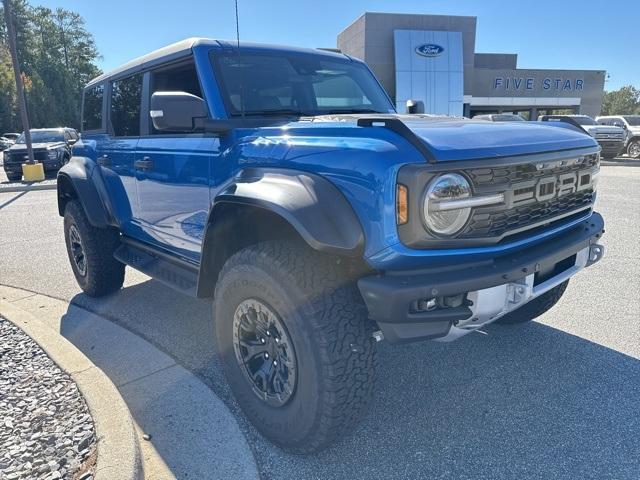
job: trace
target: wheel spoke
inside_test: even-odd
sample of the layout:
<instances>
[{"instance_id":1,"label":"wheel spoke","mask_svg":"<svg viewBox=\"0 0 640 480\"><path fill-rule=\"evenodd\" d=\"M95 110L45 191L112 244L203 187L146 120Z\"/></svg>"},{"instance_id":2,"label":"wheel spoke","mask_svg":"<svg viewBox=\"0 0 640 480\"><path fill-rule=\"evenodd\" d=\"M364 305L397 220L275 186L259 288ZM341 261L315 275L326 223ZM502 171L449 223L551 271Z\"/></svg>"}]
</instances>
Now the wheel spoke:
<instances>
[{"instance_id":1,"label":"wheel spoke","mask_svg":"<svg viewBox=\"0 0 640 480\"><path fill-rule=\"evenodd\" d=\"M239 343L242 348L246 349L245 362L252 359L258 355L263 355L267 350L265 344L258 340L249 340L240 338Z\"/></svg>"},{"instance_id":2,"label":"wheel spoke","mask_svg":"<svg viewBox=\"0 0 640 480\"><path fill-rule=\"evenodd\" d=\"M234 348L237 360L247 379L252 385L254 392L264 401L270 405L278 407L286 404L294 393L296 382L296 361L292 343L284 326L276 314L266 304L254 299L247 299L238 305L234 317Z\"/></svg>"}]
</instances>

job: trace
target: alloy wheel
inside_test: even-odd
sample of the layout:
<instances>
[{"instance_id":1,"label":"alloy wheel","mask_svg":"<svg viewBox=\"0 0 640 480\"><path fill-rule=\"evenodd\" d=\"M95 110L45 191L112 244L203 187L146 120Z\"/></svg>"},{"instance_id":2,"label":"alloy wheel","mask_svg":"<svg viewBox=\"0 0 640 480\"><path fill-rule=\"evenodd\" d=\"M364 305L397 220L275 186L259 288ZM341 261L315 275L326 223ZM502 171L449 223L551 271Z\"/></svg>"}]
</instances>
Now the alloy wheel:
<instances>
[{"instance_id":1,"label":"alloy wheel","mask_svg":"<svg viewBox=\"0 0 640 480\"><path fill-rule=\"evenodd\" d=\"M246 379L257 396L271 406L280 407L287 403L295 391L297 375L297 364L292 342L284 325L276 313L262 301L255 299L248 299L239 304L235 312L233 322L233 342L236 359Z\"/></svg>"},{"instance_id":2,"label":"alloy wheel","mask_svg":"<svg viewBox=\"0 0 640 480\"><path fill-rule=\"evenodd\" d=\"M86 276L87 270L86 257L83 244L79 233L75 225L71 225L69 229L69 240L70 248L73 260L78 272L82 277Z\"/></svg>"}]
</instances>

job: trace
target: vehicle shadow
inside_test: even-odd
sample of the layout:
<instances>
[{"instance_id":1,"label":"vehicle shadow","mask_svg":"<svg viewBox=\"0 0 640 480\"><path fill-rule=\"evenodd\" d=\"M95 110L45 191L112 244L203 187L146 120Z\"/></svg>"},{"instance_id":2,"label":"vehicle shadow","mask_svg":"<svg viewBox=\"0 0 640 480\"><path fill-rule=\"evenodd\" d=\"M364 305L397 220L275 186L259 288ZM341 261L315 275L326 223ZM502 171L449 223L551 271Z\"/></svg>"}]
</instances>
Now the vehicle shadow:
<instances>
[{"instance_id":1,"label":"vehicle shadow","mask_svg":"<svg viewBox=\"0 0 640 480\"><path fill-rule=\"evenodd\" d=\"M107 375L118 389L128 408L139 431L139 443L145 471L145 478L161 479L182 478L256 478L252 452L238 426L235 417L206 384L192 375L171 356L153 346L138 335L129 334L118 324L77 306L84 299L79 294L60 320L59 331ZM126 291L106 298L106 304L113 302L120 304L128 298ZM160 317L159 313L150 309L144 317ZM150 436L145 441L140 440L143 433Z\"/></svg>"},{"instance_id":2,"label":"vehicle shadow","mask_svg":"<svg viewBox=\"0 0 640 480\"><path fill-rule=\"evenodd\" d=\"M540 323L506 327L490 326L484 335L476 332L452 344L430 342L396 346L380 343L377 392L368 415L354 433L336 445L316 455L300 456L287 454L261 437L242 415L229 392L213 347L211 306L206 302L190 299L152 280L125 288L108 298L97 300L78 294L73 302L107 317L149 340L199 376L232 409L252 446L264 479L367 478L401 479L409 478L640 478L640 360Z\"/></svg>"}]
</instances>

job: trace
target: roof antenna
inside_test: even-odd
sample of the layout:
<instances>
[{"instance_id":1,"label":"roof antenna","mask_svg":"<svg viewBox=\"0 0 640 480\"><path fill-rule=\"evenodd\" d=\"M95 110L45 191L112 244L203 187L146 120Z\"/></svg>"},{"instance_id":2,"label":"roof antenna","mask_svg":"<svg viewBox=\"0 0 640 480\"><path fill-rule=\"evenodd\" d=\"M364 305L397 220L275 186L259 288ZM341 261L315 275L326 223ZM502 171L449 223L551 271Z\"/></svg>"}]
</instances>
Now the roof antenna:
<instances>
[{"instance_id":1,"label":"roof antenna","mask_svg":"<svg viewBox=\"0 0 640 480\"><path fill-rule=\"evenodd\" d=\"M244 124L245 117L244 94L244 86L242 64L238 62L239 66L240 82L240 95L241 117ZM238 59L240 59L240 46L239 25L238 0L235 0L235 6L236 28L236 33L237 49Z\"/></svg>"}]
</instances>

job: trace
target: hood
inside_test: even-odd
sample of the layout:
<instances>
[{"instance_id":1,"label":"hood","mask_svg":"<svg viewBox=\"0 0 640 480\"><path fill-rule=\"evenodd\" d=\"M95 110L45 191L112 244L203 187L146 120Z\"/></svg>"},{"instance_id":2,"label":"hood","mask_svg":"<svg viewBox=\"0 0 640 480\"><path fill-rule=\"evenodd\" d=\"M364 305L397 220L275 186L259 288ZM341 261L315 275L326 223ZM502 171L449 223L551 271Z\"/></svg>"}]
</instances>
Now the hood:
<instances>
[{"instance_id":1,"label":"hood","mask_svg":"<svg viewBox=\"0 0 640 480\"><path fill-rule=\"evenodd\" d=\"M623 129L619 127L599 125L582 125L583 130L584 129L592 135L599 134L622 134L624 133Z\"/></svg>"},{"instance_id":2,"label":"hood","mask_svg":"<svg viewBox=\"0 0 640 480\"><path fill-rule=\"evenodd\" d=\"M65 142L50 142L46 143L33 143L31 147L35 150L51 149L58 148L66 146ZM17 151L26 151L26 144L14 144L7 150L12 152Z\"/></svg>"},{"instance_id":3,"label":"hood","mask_svg":"<svg viewBox=\"0 0 640 480\"><path fill-rule=\"evenodd\" d=\"M593 147L597 147L595 140L590 136L571 128L561 128L536 122L489 122L481 120L471 120L460 118L427 116L423 115L393 115L393 118L399 118L430 149L436 160L441 162L460 160L486 159ZM360 115L362 116L316 117L313 121L325 121L356 122L358 118L389 118L389 115Z\"/></svg>"}]
</instances>

